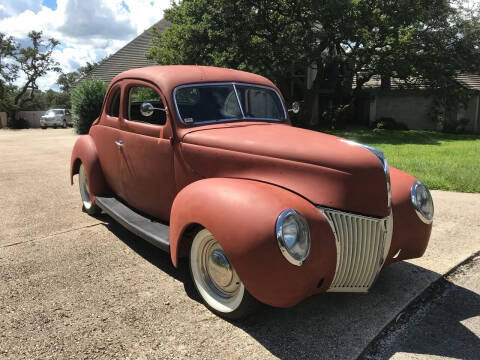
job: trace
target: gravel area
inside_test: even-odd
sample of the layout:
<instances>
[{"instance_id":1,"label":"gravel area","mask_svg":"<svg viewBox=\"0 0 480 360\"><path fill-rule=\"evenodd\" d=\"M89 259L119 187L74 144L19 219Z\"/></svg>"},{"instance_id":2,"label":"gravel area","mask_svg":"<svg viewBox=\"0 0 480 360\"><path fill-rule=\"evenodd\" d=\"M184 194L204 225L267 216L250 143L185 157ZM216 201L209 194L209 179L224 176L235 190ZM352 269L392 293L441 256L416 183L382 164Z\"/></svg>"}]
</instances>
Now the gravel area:
<instances>
[{"instance_id":1,"label":"gravel area","mask_svg":"<svg viewBox=\"0 0 480 360\"><path fill-rule=\"evenodd\" d=\"M82 212L77 184L70 186L68 173L71 149L76 138L71 129L31 130L18 131L0 130L0 359L88 359L92 358L173 359L188 358L201 359L225 358L232 359L355 359L389 322L432 283L459 263L480 249L480 222L478 216L480 195L433 192L437 212L431 243L424 258L409 262L402 262L386 268L369 294L325 294L313 297L290 309L275 309L266 307L250 319L233 323L221 319L212 314L198 301L184 263L178 270L174 268L168 255L129 233L107 217L92 218Z\"/></svg>"}]
</instances>

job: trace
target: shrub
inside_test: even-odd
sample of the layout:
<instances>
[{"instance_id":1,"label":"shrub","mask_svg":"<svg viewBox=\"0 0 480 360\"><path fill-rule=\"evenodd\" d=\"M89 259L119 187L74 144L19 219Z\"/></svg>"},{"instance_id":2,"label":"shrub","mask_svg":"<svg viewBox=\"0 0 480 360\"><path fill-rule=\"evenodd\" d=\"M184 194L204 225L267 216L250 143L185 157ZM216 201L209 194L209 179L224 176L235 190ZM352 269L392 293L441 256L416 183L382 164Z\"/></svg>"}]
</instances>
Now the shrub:
<instances>
[{"instance_id":1,"label":"shrub","mask_svg":"<svg viewBox=\"0 0 480 360\"><path fill-rule=\"evenodd\" d=\"M456 119L448 119L447 117L443 116L439 116L437 120L437 129L445 133L458 133L462 134L467 132L468 125L470 121L466 118Z\"/></svg>"},{"instance_id":2,"label":"shrub","mask_svg":"<svg viewBox=\"0 0 480 360\"><path fill-rule=\"evenodd\" d=\"M374 129L396 130L408 130L408 128L406 124L399 122L398 123L395 119L388 117L382 117L376 121L372 124Z\"/></svg>"},{"instance_id":3,"label":"shrub","mask_svg":"<svg viewBox=\"0 0 480 360\"><path fill-rule=\"evenodd\" d=\"M101 109L104 97L108 84L95 77L94 78L83 81L73 90L71 98L72 106L72 117L74 126L78 134L87 134L93 122L100 114Z\"/></svg>"},{"instance_id":4,"label":"shrub","mask_svg":"<svg viewBox=\"0 0 480 360\"><path fill-rule=\"evenodd\" d=\"M15 119L13 115L12 117L8 117L7 122L7 127L11 129L26 129L30 128L30 123L26 120L23 118L21 118Z\"/></svg>"}]
</instances>

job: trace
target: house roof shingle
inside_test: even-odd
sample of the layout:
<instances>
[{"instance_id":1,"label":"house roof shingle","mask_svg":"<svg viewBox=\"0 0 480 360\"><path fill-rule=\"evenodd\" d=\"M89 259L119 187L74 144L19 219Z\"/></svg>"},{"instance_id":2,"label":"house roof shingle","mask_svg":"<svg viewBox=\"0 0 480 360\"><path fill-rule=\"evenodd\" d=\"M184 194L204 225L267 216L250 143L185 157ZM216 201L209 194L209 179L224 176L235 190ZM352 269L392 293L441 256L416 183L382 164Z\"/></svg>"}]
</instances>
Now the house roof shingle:
<instances>
[{"instance_id":1,"label":"house roof shingle","mask_svg":"<svg viewBox=\"0 0 480 360\"><path fill-rule=\"evenodd\" d=\"M381 86L381 76L379 75L375 75L370 78L370 80L363 85L364 88L369 89L380 88ZM401 89L405 87L405 83L403 80L396 78L391 78L391 84L390 88L393 90ZM418 83L414 83L416 84L412 84L409 86L418 89L422 89L426 86ZM355 80L354 82L354 86L356 84Z\"/></svg>"},{"instance_id":2,"label":"house roof shingle","mask_svg":"<svg viewBox=\"0 0 480 360\"><path fill-rule=\"evenodd\" d=\"M96 66L89 75L90 78L94 76L106 82L110 82L116 75L124 71L132 69L155 65L154 61L146 58L146 52L152 47L152 39L151 28L156 27L161 32L165 30L170 24L167 21L162 19L151 27L135 38L115 53Z\"/></svg>"},{"instance_id":3,"label":"house roof shingle","mask_svg":"<svg viewBox=\"0 0 480 360\"><path fill-rule=\"evenodd\" d=\"M467 89L476 91L480 91L480 74L467 74L463 73L465 74L460 74L455 77L455 81L459 84ZM375 89L381 87L381 76L375 75L366 83L362 86L366 89ZM394 90L405 88L405 83L401 80L397 78L391 78L391 89ZM418 82L409 86L409 88L418 89L426 89L427 87L424 83ZM354 78L353 87L357 84Z\"/></svg>"},{"instance_id":4,"label":"house roof shingle","mask_svg":"<svg viewBox=\"0 0 480 360\"><path fill-rule=\"evenodd\" d=\"M471 90L480 91L480 75L478 74L458 74L456 78L457 82L466 88Z\"/></svg>"}]
</instances>

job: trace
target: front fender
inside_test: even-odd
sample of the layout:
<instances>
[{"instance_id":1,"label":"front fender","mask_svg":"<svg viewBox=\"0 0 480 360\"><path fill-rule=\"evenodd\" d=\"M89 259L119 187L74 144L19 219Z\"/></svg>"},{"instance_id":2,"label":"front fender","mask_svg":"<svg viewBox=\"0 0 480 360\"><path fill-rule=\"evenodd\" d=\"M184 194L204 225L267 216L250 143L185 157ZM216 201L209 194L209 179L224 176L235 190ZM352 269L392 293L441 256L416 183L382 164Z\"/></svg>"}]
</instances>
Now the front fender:
<instances>
[{"instance_id":1,"label":"front fender","mask_svg":"<svg viewBox=\"0 0 480 360\"><path fill-rule=\"evenodd\" d=\"M386 262L387 264L402 260L421 257L424 253L428 244L432 228L432 224L426 224L420 220L413 207L410 193L412 185L417 179L410 175L400 170L390 167L392 198L393 226L393 233L391 247Z\"/></svg>"},{"instance_id":2,"label":"front fender","mask_svg":"<svg viewBox=\"0 0 480 360\"><path fill-rule=\"evenodd\" d=\"M170 237L170 245L172 261L177 267L182 236L190 224L199 224L211 231L223 248L245 286L253 296L262 302L273 306L282 307L292 306L314 293L325 291L333 280L336 264L336 250L334 236L326 220L317 208L305 199L285 189L265 183L248 180L220 178L213 178L198 181L186 187L177 195L172 207L170 221L171 230ZM275 230L276 221L282 210L293 208L307 219L311 235L311 253L302 266L295 266L288 262L281 253L276 239Z\"/></svg>"},{"instance_id":3,"label":"front fender","mask_svg":"<svg viewBox=\"0 0 480 360\"><path fill-rule=\"evenodd\" d=\"M109 190L104 178L102 170L99 161L95 144L91 136L87 135L82 135L77 140L72 151L70 170L70 178L72 186L73 184L73 176L79 173L80 164L84 165L87 177L90 193L91 196L108 194ZM91 201L95 201L93 197Z\"/></svg>"}]
</instances>

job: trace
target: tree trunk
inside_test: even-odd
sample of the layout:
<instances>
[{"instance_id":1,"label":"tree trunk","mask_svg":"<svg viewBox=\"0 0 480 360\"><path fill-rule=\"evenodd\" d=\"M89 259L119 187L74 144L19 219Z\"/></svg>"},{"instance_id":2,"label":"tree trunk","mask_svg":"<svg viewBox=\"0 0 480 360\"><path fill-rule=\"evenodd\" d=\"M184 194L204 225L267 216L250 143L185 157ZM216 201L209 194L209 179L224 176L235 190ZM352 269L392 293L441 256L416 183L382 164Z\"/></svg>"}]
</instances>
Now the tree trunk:
<instances>
[{"instance_id":1,"label":"tree trunk","mask_svg":"<svg viewBox=\"0 0 480 360\"><path fill-rule=\"evenodd\" d=\"M305 89L305 104L304 102L305 110L305 118L307 121L307 125L311 127L318 127L320 122L319 101L319 94L320 86L324 77L324 70L323 66L317 65L317 72L314 80L310 89Z\"/></svg>"},{"instance_id":2,"label":"tree trunk","mask_svg":"<svg viewBox=\"0 0 480 360\"><path fill-rule=\"evenodd\" d=\"M18 104L21 98L27 91L31 83L29 80L22 88L20 92L15 96L14 103L15 105L19 105Z\"/></svg>"}]
</instances>

